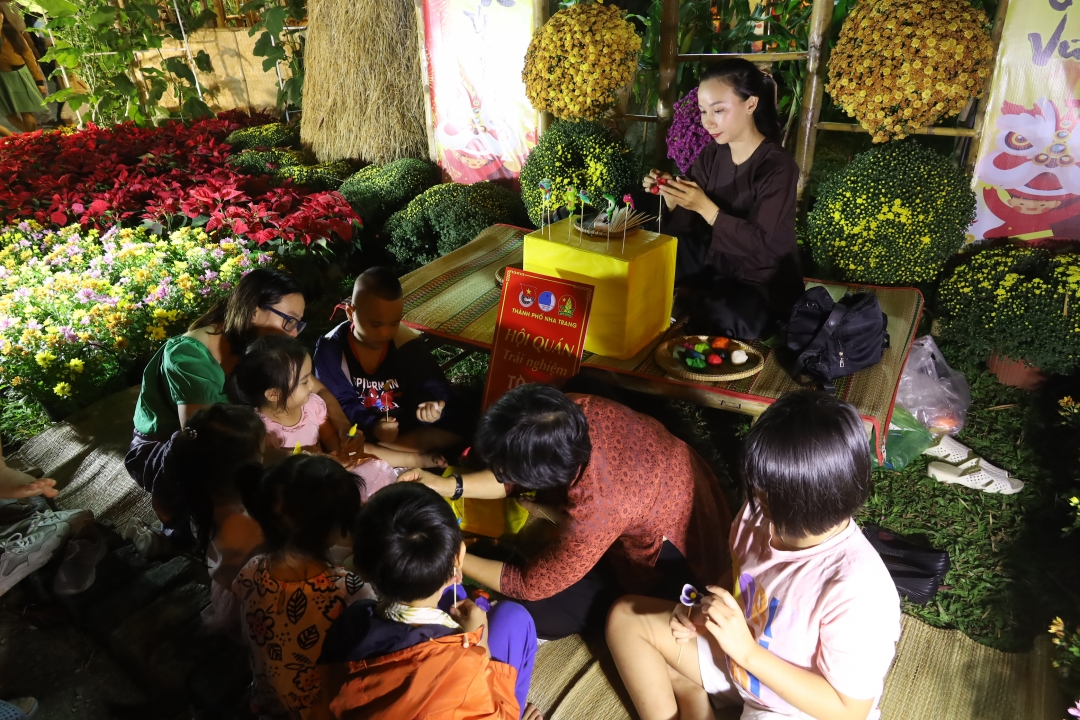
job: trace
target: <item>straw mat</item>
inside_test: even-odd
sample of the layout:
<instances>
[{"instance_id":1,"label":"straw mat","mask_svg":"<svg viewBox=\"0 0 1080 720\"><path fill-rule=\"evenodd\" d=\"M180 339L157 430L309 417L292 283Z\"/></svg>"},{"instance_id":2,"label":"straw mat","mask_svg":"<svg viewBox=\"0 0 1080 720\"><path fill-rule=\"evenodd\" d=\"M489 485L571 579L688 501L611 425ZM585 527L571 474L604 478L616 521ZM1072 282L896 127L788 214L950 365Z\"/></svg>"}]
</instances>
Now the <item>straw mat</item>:
<instances>
[{"instance_id":1,"label":"straw mat","mask_svg":"<svg viewBox=\"0 0 1080 720\"><path fill-rule=\"evenodd\" d=\"M42 469L47 477L55 479L61 491L55 502L60 509L87 509L93 511L98 520L111 526L122 526L132 519L140 519L150 523L156 521L149 495L137 486L127 473L123 461L132 437L132 422L140 387L136 386L106 398L58 423L26 442L12 458Z\"/></svg>"},{"instance_id":2,"label":"straw mat","mask_svg":"<svg viewBox=\"0 0 1080 720\"><path fill-rule=\"evenodd\" d=\"M495 322L501 291L494 278L498 268L522 261L524 237L528 230L499 224L484 230L469 244L403 277L406 323L415 329L458 342L489 348L493 342ZM848 292L873 291L888 317L891 343L879 363L837 382L837 396L853 404L875 431L879 444L885 438L881 431L888 426L898 382L923 309L923 297L917 289L877 287L808 281L806 286L823 285L836 300ZM765 345L753 343L766 357L765 369L751 377L727 383L699 383L670 376L653 360L653 350L662 342L683 333L678 324L626 361L585 353L582 365L641 379L653 385L688 388L729 399L708 403L754 413L784 394L800 389Z\"/></svg>"},{"instance_id":3,"label":"straw mat","mask_svg":"<svg viewBox=\"0 0 1080 720\"><path fill-rule=\"evenodd\" d=\"M882 720L1062 720L1065 705L1055 683L1048 642L1039 642L1031 653L1007 654L979 645L958 631L935 629L914 618L904 615L898 652L887 680L881 704ZM549 720L630 720L634 715L609 653L599 640L587 642L577 635L542 645L538 653L529 698ZM718 720L734 720L739 717L739 709L728 708L717 713Z\"/></svg>"}]
</instances>

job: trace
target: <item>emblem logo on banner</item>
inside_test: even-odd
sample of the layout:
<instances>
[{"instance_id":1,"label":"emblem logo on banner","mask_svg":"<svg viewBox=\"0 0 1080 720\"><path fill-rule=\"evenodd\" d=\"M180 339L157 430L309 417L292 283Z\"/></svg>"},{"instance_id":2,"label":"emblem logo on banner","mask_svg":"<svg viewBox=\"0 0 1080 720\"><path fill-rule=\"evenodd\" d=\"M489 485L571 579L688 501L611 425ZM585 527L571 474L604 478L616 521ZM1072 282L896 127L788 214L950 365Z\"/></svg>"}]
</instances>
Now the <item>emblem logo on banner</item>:
<instances>
[{"instance_id":1,"label":"emblem logo on banner","mask_svg":"<svg viewBox=\"0 0 1080 720\"><path fill-rule=\"evenodd\" d=\"M553 278L508 267L505 272L483 402L485 410L507 391L523 383L541 382L559 386L578 372L583 352L594 286Z\"/></svg>"}]
</instances>

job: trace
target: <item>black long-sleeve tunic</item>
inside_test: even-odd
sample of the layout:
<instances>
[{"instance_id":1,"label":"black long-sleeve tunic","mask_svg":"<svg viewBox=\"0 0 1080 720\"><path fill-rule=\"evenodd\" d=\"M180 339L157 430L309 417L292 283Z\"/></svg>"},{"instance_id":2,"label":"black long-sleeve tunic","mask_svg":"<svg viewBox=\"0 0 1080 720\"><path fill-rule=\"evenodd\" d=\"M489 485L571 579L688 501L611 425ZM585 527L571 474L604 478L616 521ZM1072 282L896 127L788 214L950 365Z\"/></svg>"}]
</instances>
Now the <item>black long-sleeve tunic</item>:
<instances>
[{"instance_id":1,"label":"black long-sleeve tunic","mask_svg":"<svg viewBox=\"0 0 1080 720\"><path fill-rule=\"evenodd\" d=\"M672 211L663 229L680 240L678 276L681 282L705 271L711 276L736 279L760 287L773 307L782 312L798 298L803 289L795 231L798 167L793 158L777 143L766 140L741 165L734 165L729 146L711 143L702 151L690 169L689 178L699 185L721 210L711 228L699 214L679 207Z\"/></svg>"}]
</instances>

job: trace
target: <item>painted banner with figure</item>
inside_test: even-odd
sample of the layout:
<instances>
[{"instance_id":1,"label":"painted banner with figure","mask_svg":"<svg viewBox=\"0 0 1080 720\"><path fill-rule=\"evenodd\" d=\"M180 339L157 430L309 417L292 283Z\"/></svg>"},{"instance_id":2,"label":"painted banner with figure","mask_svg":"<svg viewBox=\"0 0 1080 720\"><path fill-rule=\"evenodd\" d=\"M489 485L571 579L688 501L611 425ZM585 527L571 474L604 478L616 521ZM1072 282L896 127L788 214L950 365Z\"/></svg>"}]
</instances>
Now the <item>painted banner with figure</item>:
<instances>
[{"instance_id":1,"label":"painted banner with figure","mask_svg":"<svg viewBox=\"0 0 1080 720\"><path fill-rule=\"evenodd\" d=\"M1061 239L1080 239L1080 133L1075 132L1080 121L1080 3L1073 0L1026 0L1010 3L1004 27L973 184L978 200L977 219L970 229L971 241L1010 237L1026 240Z\"/></svg>"},{"instance_id":2,"label":"painted banner with figure","mask_svg":"<svg viewBox=\"0 0 1080 720\"><path fill-rule=\"evenodd\" d=\"M428 83L428 136L433 156L450 180L463 183L503 179L515 184L526 157L538 140L539 116L527 99L521 75L526 51L535 28L534 3L546 0L422 0L426 72Z\"/></svg>"}]
</instances>

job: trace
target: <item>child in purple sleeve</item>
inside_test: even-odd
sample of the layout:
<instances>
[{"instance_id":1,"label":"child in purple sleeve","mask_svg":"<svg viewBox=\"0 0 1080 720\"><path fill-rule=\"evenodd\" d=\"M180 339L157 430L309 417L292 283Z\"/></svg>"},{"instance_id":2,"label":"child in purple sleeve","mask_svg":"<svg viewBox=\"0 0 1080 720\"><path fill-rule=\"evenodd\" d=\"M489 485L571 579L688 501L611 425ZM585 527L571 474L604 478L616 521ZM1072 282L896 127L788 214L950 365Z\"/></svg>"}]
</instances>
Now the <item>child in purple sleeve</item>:
<instances>
[{"instance_id":1,"label":"child in purple sleeve","mask_svg":"<svg viewBox=\"0 0 1080 720\"><path fill-rule=\"evenodd\" d=\"M316 377L331 390L350 420L369 437L388 447L423 452L448 448L459 442L460 437L448 429L452 413L446 406L451 400L450 386L434 358L419 339L418 333L401 324L404 304L400 282L389 268L373 267L361 274L355 282L351 301L344 306L348 320L317 341L314 359Z\"/></svg>"}]
</instances>

